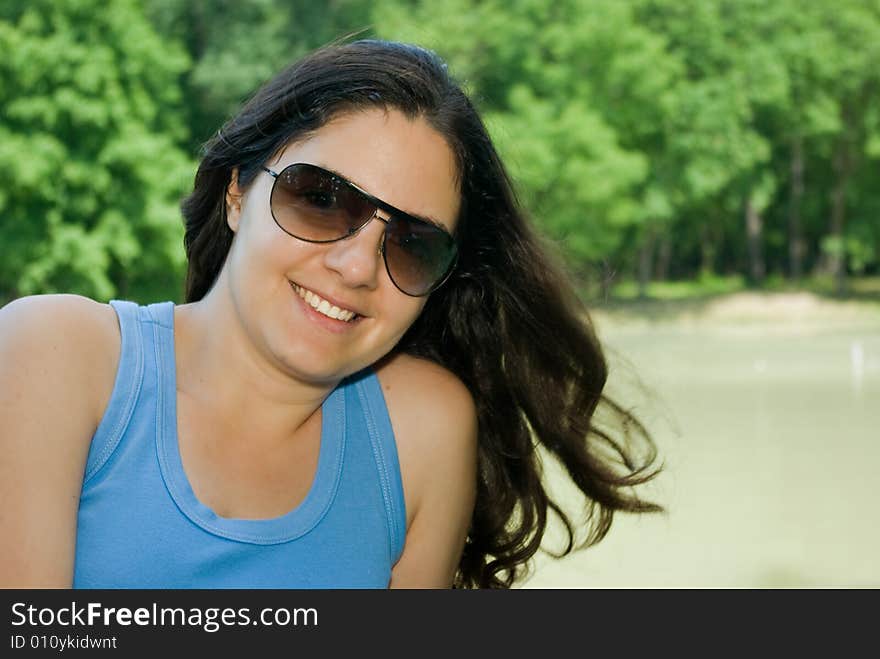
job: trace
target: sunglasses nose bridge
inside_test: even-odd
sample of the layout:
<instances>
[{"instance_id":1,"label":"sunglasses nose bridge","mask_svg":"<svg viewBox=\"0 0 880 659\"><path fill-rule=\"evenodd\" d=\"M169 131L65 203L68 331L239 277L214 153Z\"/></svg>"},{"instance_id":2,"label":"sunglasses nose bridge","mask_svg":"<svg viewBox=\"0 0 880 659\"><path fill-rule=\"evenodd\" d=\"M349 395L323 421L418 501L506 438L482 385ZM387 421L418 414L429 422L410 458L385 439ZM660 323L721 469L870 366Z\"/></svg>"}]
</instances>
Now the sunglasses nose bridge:
<instances>
[{"instance_id":1,"label":"sunglasses nose bridge","mask_svg":"<svg viewBox=\"0 0 880 659\"><path fill-rule=\"evenodd\" d=\"M379 241L378 254L384 257L387 232L387 228L389 224L390 218L386 218L380 215L380 208L375 208L367 219L357 230L352 232L351 235L358 233L368 225L375 219L383 223L385 227L382 233L381 241Z\"/></svg>"},{"instance_id":2,"label":"sunglasses nose bridge","mask_svg":"<svg viewBox=\"0 0 880 659\"><path fill-rule=\"evenodd\" d=\"M358 235L375 219L381 222L385 225L385 229L388 227L390 218L387 219L381 216L379 208L375 208L370 214L365 221L355 228L350 229L347 236L344 236L343 239L348 239ZM387 231L388 230L383 230L381 238L378 245L377 253L384 258L385 250L385 246Z\"/></svg>"},{"instance_id":3,"label":"sunglasses nose bridge","mask_svg":"<svg viewBox=\"0 0 880 659\"><path fill-rule=\"evenodd\" d=\"M378 220L387 226L391 220L390 216L386 218L380 215L380 209L378 208L372 212L371 219L376 219Z\"/></svg>"}]
</instances>

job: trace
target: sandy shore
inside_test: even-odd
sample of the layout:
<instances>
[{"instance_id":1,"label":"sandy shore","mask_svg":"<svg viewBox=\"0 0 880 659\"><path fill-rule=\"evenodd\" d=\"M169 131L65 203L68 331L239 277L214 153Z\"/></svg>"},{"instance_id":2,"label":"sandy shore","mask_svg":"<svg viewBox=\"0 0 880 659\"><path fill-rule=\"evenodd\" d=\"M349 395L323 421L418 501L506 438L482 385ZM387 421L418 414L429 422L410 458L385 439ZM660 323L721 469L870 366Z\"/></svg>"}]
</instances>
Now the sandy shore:
<instances>
[{"instance_id":1,"label":"sandy shore","mask_svg":"<svg viewBox=\"0 0 880 659\"><path fill-rule=\"evenodd\" d=\"M682 329L726 328L733 330L779 333L819 330L829 330L880 325L880 300L839 300L824 297L808 292L741 292L699 299L671 300L651 300L607 305L592 309L591 314L597 326L617 329L658 324L667 326L673 324Z\"/></svg>"}]
</instances>

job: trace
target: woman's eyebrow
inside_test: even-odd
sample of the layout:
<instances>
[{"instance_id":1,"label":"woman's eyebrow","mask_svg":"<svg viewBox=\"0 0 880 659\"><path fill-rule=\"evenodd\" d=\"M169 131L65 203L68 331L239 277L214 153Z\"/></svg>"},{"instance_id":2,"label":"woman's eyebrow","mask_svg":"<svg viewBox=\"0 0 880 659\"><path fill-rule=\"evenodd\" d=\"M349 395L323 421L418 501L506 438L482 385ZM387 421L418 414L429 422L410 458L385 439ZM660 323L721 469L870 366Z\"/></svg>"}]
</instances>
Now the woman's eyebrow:
<instances>
[{"instance_id":1,"label":"woman's eyebrow","mask_svg":"<svg viewBox=\"0 0 880 659\"><path fill-rule=\"evenodd\" d=\"M400 209L367 191L362 185L347 176L340 173L324 165L317 165L366 194L377 201L399 213L401 213L420 221L433 226L449 234L450 230L440 221L434 218L414 213Z\"/></svg>"},{"instance_id":2,"label":"woman's eyebrow","mask_svg":"<svg viewBox=\"0 0 880 659\"><path fill-rule=\"evenodd\" d=\"M425 216L402 210L374 196L373 197L398 213L403 214L424 223L435 227L449 234L451 230L438 220Z\"/></svg>"},{"instance_id":3,"label":"woman's eyebrow","mask_svg":"<svg viewBox=\"0 0 880 659\"><path fill-rule=\"evenodd\" d=\"M446 232L450 231L444 224L437 220L432 218L411 213L406 213L409 215L423 222L434 226Z\"/></svg>"}]
</instances>

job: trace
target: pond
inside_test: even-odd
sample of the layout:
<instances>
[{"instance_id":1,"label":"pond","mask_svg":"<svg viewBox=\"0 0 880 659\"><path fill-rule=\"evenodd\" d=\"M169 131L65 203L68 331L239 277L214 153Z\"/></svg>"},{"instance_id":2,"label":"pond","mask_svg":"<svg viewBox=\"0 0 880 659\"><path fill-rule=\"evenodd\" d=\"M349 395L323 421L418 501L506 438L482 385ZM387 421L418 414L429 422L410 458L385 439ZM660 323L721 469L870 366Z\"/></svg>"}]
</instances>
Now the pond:
<instances>
[{"instance_id":1,"label":"pond","mask_svg":"<svg viewBox=\"0 0 880 659\"><path fill-rule=\"evenodd\" d=\"M611 354L612 383L642 415L654 434L665 462L664 472L642 492L667 507L665 515L617 515L608 537L594 547L553 562L539 553L534 575L524 587L880 587L880 541L878 467L880 463L880 321L847 323L765 323L715 322L704 324L597 322L597 327ZM641 379L649 395L625 383L633 372ZM558 479L551 467L548 478Z\"/></svg>"}]
</instances>

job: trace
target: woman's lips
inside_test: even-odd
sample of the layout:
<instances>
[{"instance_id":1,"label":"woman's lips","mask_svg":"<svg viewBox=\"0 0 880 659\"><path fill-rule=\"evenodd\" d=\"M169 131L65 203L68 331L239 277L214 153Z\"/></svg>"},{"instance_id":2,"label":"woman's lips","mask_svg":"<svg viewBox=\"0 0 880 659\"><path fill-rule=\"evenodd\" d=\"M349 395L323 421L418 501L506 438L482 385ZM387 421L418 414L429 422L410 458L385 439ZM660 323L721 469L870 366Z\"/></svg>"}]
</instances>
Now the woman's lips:
<instances>
[{"instance_id":1,"label":"woman's lips","mask_svg":"<svg viewBox=\"0 0 880 659\"><path fill-rule=\"evenodd\" d=\"M350 312L348 315L354 315L365 316L366 314L359 308L352 303L335 298L310 288L291 281L290 283L296 292L315 308L321 308L318 306L324 302L328 303L321 310L325 313L329 310L335 307L337 311Z\"/></svg>"},{"instance_id":2,"label":"woman's lips","mask_svg":"<svg viewBox=\"0 0 880 659\"><path fill-rule=\"evenodd\" d=\"M363 317L352 309L340 306L312 291L290 281L292 290L304 311L306 316L326 329L337 333L344 332L358 324Z\"/></svg>"}]
</instances>

